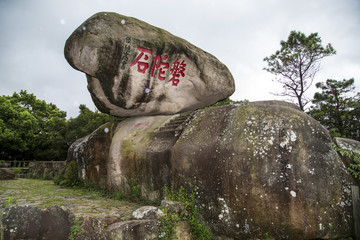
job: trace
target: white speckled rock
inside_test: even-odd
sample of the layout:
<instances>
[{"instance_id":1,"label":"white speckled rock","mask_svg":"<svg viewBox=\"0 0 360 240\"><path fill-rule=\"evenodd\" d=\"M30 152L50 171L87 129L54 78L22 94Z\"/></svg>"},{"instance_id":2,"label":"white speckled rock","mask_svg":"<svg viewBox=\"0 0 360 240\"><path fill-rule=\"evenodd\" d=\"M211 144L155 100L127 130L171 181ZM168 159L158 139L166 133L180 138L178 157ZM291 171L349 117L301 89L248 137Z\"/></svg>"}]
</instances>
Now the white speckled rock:
<instances>
[{"instance_id":1,"label":"white speckled rock","mask_svg":"<svg viewBox=\"0 0 360 240\"><path fill-rule=\"evenodd\" d=\"M113 13L102 12L94 15L78 27L65 43L65 57L74 68L87 74L88 88L97 107L103 112L119 116L129 116L171 114L191 110L212 104L231 95L235 90L233 77L225 65L213 56L196 47L188 42L167 32L136 19Z\"/></svg>"},{"instance_id":2,"label":"white speckled rock","mask_svg":"<svg viewBox=\"0 0 360 240\"><path fill-rule=\"evenodd\" d=\"M209 222L214 233L233 239L263 239L266 232L273 239L323 239L330 235L335 238L354 235L350 186L355 183L341 159L332 147L332 140L327 130L312 118L292 105L273 101L250 103L209 108L193 112L185 122L178 121L179 116L161 116L128 118L111 129L112 136L110 146L99 136L107 134L101 128L90 136L98 136L99 141L87 140L87 153L69 152L69 156L78 161L80 168L89 159L103 163L107 179L106 184L108 188L129 192L131 180L141 186L141 195L145 198L153 199L163 197L163 186L196 188L196 195L199 206L201 206L204 219ZM86 179L91 180L95 163L88 162L85 167ZM176 127L176 123L184 129L171 135L166 125Z\"/></svg>"}]
</instances>

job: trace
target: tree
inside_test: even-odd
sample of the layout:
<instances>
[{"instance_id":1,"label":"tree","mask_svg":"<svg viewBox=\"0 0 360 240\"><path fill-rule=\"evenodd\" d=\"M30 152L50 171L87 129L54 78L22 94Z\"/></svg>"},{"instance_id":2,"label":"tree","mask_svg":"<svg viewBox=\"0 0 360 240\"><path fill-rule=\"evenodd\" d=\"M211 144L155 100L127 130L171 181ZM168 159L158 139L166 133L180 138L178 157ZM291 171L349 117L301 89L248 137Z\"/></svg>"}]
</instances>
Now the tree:
<instances>
[{"instance_id":1,"label":"tree","mask_svg":"<svg viewBox=\"0 0 360 240\"><path fill-rule=\"evenodd\" d=\"M35 139L36 125L37 125L36 120L31 114L20 106L11 101L12 100L5 96L0 96L0 159L18 159L23 157L30 150Z\"/></svg>"},{"instance_id":2,"label":"tree","mask_svg":"<svg viewBox=\"0 0 360 240\"><path fill-rule=\"evenodd\" d=\"M300 32L295 31L291 31L287 41L280 41L281 49L269 57L264 58L268 65L264 70L276 75L274 80L282 84L283 90L281 93L275 94L281 96L288 96L296 99L299 106L303 112L305 107L310 101L305 97L304 93L309 89L320 66L320 60L325 57L336 54L336 52L330 44L327 44L324 48L321 44L321 39L317 33L312 33L308 36Z\"/></svg>"},{"instance_id":3,"label":"tree","mask_svg":"<svg viewBox=\"0 0 360 240\"><path fill-rule=\"evenodd\" d=\"M64 160L67 150L65 142L66 124L66 113L59 110L53 103L47 104L45 101L37 99L34 94L27 93L27 91L22 90L18 93L15 93L11 96L2 96L0 104L1 140L1 157L8 159L19 159L52 160Z\"/></svg>"},{"instance_id":4,"label":"tree","mask_svg":"<svg viewBox=\"0 0 360 240\"><path fill-rule=\"evenodd\" d=\"M360 93L354 94L349 94L355 90L354 83L354 78L340 81L329 79L324 83L317 83L316 87L322 90L320 92L316 92L312 101L313 105L310 109L309 114L330 130L330 132L333 137L337 136L351 138L356 140L360 140Z\"/></svg>"}]
</instances>

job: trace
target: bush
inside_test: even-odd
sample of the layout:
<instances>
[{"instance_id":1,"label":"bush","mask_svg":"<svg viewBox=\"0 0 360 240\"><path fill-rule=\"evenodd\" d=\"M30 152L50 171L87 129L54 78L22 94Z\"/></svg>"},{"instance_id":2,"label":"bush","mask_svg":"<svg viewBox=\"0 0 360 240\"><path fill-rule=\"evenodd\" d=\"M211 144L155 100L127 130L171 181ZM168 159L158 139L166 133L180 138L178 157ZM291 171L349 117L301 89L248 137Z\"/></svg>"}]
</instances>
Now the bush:
<instances>
[{"instance_id":1,"label":"bush","mask_svg":"<svg viewBox=\"0 0 360 240\"><path fill-rule=\"evenodd\" d=\"M182 202L184 204L187 214L170 213L164 208L164 215L160 218L161 224L161 229L162 235L158 238L163 239L174 239L175 229L176 224L180 221L185 221L190 225L191 229L192 238L200 240L210 240L215 239L211 232L209 227L200 214L200 210L196 203L196 191L194 190L190 191L181 186L176 192L174 189L169 190L165 185L164 193L165 191L165 198L169 200L174 201Z\"/></svg>"},{"instance_id":2,"label":"bush","mask_svg":"<svg viewBox=\"0 0 360 240\"><path fill-rule=\"evenodd\" d=\"M81 181L82 182L78 176L78 169L77 165L75 161L72 161L67 165L66 170L63 177L65 179L60 182L61 187L62 186L73 187L81 185Z\"/></svg>"}]
</instances>

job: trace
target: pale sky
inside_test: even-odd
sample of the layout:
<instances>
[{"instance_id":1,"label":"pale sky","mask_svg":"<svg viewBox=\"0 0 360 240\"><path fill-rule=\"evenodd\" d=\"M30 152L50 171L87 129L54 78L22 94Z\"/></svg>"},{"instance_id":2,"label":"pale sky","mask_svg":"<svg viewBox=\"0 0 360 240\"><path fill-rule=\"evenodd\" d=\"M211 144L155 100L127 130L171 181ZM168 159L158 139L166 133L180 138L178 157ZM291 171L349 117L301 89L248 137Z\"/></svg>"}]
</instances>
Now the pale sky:
<instances>
[{"instance_id":1,"label":"pale sky","mask_svg":"<svg viewBox=\"0 0 360 240\"><path fill-rule=\"evenodd\" d=\"M262 69L267 65L262 59L280 50L280 40L286 40L291 30L301 31L307 35L317 31L324 45L330 42L338 54L322 59L320 72L315 76L315 82L325 82L327 78L339 80L355 78L356 92L360 92L360 0L185 0L181 1L161 0L0 0L0 95L10 95L23 89L35 94L38 98L55 104L62 110L66 111L69 117L77 117L79 104L86 104L90 109L95 110L87 86L85 74L74 69L66 62L63 52L65 41L78 26L95 13L103 11L109 11L137 18L150 24L164 29L188 41L215 56L228 67L235 80L236 91L230 98L234 100L242 100L247 99L251 101L276 99L287 100L268 93L281 91L281 85L271 81L274 76ZM311 98L316 90L314 85L306 95Z\"/></svg>"}]
</instances>

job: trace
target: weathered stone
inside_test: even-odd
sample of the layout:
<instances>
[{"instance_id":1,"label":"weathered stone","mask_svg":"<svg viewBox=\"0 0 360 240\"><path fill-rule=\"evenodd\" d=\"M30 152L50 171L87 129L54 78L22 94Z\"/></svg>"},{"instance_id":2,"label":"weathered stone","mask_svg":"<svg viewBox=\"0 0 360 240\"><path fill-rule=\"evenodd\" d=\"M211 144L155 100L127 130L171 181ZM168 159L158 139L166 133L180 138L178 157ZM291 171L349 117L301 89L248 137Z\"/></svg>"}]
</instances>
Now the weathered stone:
<instances>
[{"instance_id":1,"label":"weathered stone","mask_svg":"<svg viewBox=\"0 0 360 240\"><path fill-rule=\"evenodd\" d=\"M105 188L107 180L107 168L108 162L105 160L108 159L109 150L116 125L115 123L108 123L103 125L91 134L83 138L77 140L71 145L69 149L69 153L67 157L67 162L77 161L79 173L78 173L80 177L90 183L95 183L101 187ZM78 153L75 155L70 153Z\"/></svg>"},{"instance_id":2,"label":"weathered stone","mask_svg":"<svg viewBox=\"0 0 360 240\"><path fill-rule=\"evenodd\" d=\"M187 213L186 209L185 208L184 203L175 201L166 200L162 200L161 205L161 207L165 208L171 213L178 213L180 215L186 215Z\"/></svg>"},{"instance_id":3,"label":"weathered stone","mask_svg":"<svg viewBox=\"0 0 360 240\"><path fill-rule=\"evenodd\" d=\"M191 240L191 228L188 222L181 221L177 223L175 227L175 239L187 240Z\"/></svg>"},{"instance_id":4,"label":"weathered stone","mask_svg":"<svg viewBox=\"0 0 360 240\"><path fill-rule=\"evenodd\" d=\"M129 116L171 114L187 111L212 104L231 95L235 90L233 77L225 65L213 56L182 39L171 34L164 30L150 25L139 20L114 13L102 12L94 15L77 28L65 43L65 56L70 65L76 69L85 73L88 81L88 88L94 102L100 111L119 116Z\"/></svg>"},{"instance_id":5,"label":"weathered stone","mask_svg":"<svg viewBox=\"0 0 360 240\"><path fill-rule=\"evenodd\" d=\"M109 239L107 231L104 228L104 226L102 222L92 217L86 216L84 216L79 219L79 221L81 224L81 231L75 239L78 240L105 240Z\"/></svg>"},{"instance_id":6,"label":"weathered stone","mask_svg":"<svg viewBox=\"0 0 360 240\"><path fill-rule=\"evenodd\" d=\"M176 121L180 115L168 116L130 118L117 124L111 141L107 158L101 158L107 165L107 188L129 191L131 181L141 186L141 195L146 198L162 198L164 185L176 187L185 186L196 189L199 206L203 206L203 218L210 223L215 234L234 239L250 239L263 238L265 233L276 239L306 239L327 238L331 233L332 237L350 236L354 234L350 186L353 181L345 166L331 145L332 141L327 131L316 121L292 105L274 102L255 102L238 106L232 105L201 110L191 113L187 120ZM98 155L91 141L83 141L82 145L88 148L85 155L80 151L69 152L69 156L75 156L80 166L89 156ZM184 126L182 131L163 134L162 126L168 123ZM101 129L92 134L99 135L106 135Z\"/></svg>"},{"instance_id":7,"label":"weathered stone","mask_svg":"<svg viewBox=\"0 0 360 240\"><path fill-rule=\"evenodd\" d=\"M2 239L12 240L19 239L38 240L36 239L51 240L56 239L63 240L61 239L67 240L71 226L74 220L74 216L67 210L64 210L57 206L51 207L43 211L35 207L19 206L15 207L7 208L1 217L1 233Z\"/></svg>"},{"instance_id":8,"label":"weathered stone","mask_svg":"<svg viewBox=\"0 0 360 240\"><path fill-rule=\"evenodd\" d=\"M132 215L134 219L140 220L143 219L158 219L161 214L163 214L163 212L159 209L157 207L151 206L144 206L134 211Z\"/></svg>"},{"instance_id":9,"label":"weathered stone","mask_svg":"<svg viewBox=\"0 0 360 240\"><path fill-rule=\"evenodd\" d=\"M133 220L129 221L122 222L111 224L107 229L111 239L124 240L137 240L142 239L153 240L158 239L160 227L160 222L157 220Z\"/></svg>"},{"instance_id":10,"label":"weathered stone","mask_svg":"<svg viewBox=\"0 0 360 240\"><path fill-rule=\"evenodd\" d=\"M360 142L355 140L344 138L335 137L334 140L338 147L339 147L345 150L351 150L360 152Z\"/></svg>"},{"instance_id":11,"label":"weathered stone","mask_svg":"<svg viewBox=\"0 0 360 240\"><path fill-rule=\"evenodd\" d=\"M0 168L0 180L11 180L15 179L15 175L14 171L10 170L12 169L6 168Z\"/></svg>"},{"instance_id":12,"label":"weathered stone","mask_svg":"<svg viewBox=\"0 0 360 240\"><path fill-rule=\"evenodd\" d=\"M345 138L341 138L337 137L333 139L335 140L334 141L339 148L346 151L354 151L360 153L360 142L355 140ZM351 164L356 164L354 160L354 156L352 156L345 154L340 154L342 160L347 168L351 168ZM355 182L360 186L360 179L354 177Z\"/></svg>"}]
</instances>

